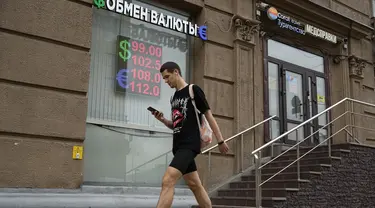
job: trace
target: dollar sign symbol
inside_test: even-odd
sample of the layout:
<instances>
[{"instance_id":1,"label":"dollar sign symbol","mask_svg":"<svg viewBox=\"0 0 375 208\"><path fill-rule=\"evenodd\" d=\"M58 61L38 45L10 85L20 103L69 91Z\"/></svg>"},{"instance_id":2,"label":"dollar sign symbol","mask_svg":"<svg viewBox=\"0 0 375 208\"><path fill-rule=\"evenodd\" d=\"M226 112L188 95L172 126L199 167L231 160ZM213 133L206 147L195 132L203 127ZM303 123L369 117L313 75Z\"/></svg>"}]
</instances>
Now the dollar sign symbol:
<instances>
[{"instance_id":1,"label":"dollar sign symbol","mask_svg":"<svg viewBox=\"0 0 375 208\"><path fill-rule=\"evenodd\" d=\"M120 42L120 48L124 50L124 52L119 52L119 55L124 61L125 62L130 58L131 54L131 52L127 49L130 48L130 43L126 40L124 40Z\"/></svg>"},{"instance_id":2,"label":"dollar sign symbol","mask_svg":"<svg viewBox=\"0 0 375 208\"><path fill-rule=\"evenodd\" d=\"M96 5L98 9L103 8L104 8L105 4L104 0L94 0L94 4Z\"/></svg>"}]
</instances>

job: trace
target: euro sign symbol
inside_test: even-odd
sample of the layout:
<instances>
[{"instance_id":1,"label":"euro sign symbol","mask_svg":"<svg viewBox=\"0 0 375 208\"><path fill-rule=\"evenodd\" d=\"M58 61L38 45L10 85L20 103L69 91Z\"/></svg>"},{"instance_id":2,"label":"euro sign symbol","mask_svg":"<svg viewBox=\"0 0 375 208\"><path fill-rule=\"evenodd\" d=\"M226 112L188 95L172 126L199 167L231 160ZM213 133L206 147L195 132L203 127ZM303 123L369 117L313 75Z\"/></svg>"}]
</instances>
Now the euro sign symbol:
<instances>
[{"instance_id":1,"label":"euro sign symbol","mask_svg":"<svg viewBox=\"0 0 375 208\"><path fill-rule=\"evenodd\" d=\"M128 69L122 69L117 73L116 78L116 79L118 83L122 88L127 89L128 87L127 80L128 82L128 77L127 75L129 71Z\"/></svg>"},{"instance_id":2,"label":"euro sign symbol","mask_svg":"<svg viewBox=\"0 0 375 208\"><path fill-rule=\"evenodd\" d=\"M123 51L122 53L120 50L119 55L124 61L125 63L131 56L131 52L127 49L131 47L130 43L126 40L124 40L120 42L120 47Z\"/></svg>"},{"instance_id":3,"label":"euro sign symbol","mask_svg":"<svg viewBox=\"0 0 375 208\"><path fill-rule=\"evenodd\" d=\"M204 25L199 27L199 33L198 31L199 36L202 40L206 40L208 39L207 36L207 32L206 34L207 30L207 26Z\"/></svg>"},{"instance_id":4,"label":"euro sign symbol","mask_svg":"<svg viewBox=\"0 0 375 208\"><path fill-rule=\"evenodd\" d=\"M98 9L103 8L104 8L105 4L104 0L94 0L94 4L96 5Z\"/></svg>"}]
</instances>

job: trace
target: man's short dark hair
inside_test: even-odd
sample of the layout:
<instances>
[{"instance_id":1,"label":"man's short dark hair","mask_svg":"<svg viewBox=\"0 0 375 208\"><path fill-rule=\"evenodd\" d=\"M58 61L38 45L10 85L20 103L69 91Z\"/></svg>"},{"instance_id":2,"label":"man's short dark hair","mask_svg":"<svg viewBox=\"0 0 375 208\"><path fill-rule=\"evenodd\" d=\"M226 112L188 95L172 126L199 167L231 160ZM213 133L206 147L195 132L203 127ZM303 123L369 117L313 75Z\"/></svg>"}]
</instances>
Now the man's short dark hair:
<instances>
[{"instance_id":1,"label":"man's short dark hair","mask_svg":"<svg viewBox=\"0 0 375 208\"><path fill-rule=\"evenodd\" d=\"M178 64L174 62L167 62L163 64L160 69L160 73L164 73L162 72L166 70L170 73L171 73L176 69L178 71L179 75L183 75L181 74L181 70Z\"/></svg>"}]
</instances>

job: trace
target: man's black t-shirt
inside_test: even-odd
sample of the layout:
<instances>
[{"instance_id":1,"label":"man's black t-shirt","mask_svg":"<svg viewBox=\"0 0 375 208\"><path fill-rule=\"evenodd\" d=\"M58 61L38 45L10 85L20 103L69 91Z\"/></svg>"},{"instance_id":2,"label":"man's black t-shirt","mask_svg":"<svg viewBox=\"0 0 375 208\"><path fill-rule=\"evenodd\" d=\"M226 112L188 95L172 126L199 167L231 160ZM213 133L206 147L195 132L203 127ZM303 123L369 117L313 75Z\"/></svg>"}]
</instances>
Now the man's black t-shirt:
<instances>
[{"instance_id":1,"label":"man's black t-shirt","mask_svg":"<svg viewBox=\"0 0 375 208\"><path fill-rule=\"evenodd\" d=\"M180 90L176 91L171 100L172 117L173 127L173 151L184 148L186 149L190 149L199 154L201 150L200 149L200 134L195 112L189 92L189 85L188 85ZM193 89L195 102L197 108L200 112L199 117L201 120L201 114L203 114L210 109L206 99L204 93L200 87L196 85L193 85Z\"/></svg>"}]
</instances>

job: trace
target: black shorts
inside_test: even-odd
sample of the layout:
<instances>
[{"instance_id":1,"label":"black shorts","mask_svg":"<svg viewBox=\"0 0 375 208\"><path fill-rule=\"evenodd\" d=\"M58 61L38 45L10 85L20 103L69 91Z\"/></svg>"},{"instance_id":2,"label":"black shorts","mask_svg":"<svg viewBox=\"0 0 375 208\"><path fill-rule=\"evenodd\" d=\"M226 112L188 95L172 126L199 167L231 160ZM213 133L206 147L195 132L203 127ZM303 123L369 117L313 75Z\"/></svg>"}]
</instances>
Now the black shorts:
<instances>
[{"instance_id":1,"label":"black shorts","mask_svg":"<svg viewBox=\"0 0 375 208\"><path fill-rule=\"evenodd\" d=\"M173 167L179 170L182 174L183 175L196 171L197 171L195 160L194 160L197 155L198 154L193 151L188 149L180 149L174 152L173 151L174 157L169 166Z\"/></svg>"}]
</instances>

